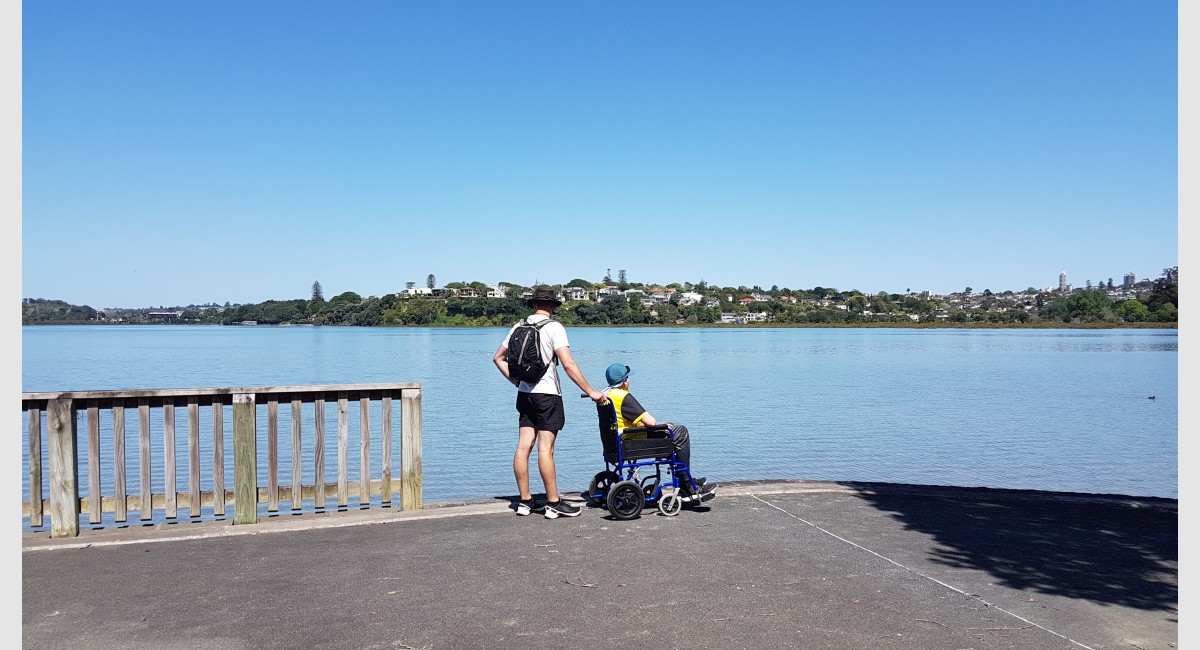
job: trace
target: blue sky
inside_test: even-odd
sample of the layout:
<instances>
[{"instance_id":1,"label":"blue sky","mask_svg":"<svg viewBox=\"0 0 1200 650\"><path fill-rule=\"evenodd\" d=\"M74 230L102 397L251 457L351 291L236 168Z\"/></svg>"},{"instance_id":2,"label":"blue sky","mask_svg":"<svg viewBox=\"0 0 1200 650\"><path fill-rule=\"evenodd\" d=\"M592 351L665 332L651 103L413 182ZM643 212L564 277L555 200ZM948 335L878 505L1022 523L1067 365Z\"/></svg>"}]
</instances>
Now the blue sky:
<instances>
[{"instance_id":1,"label":"blue sky","mask_svg":"<svg viewBox=\"0 0 1200 650\"><path fill-rule=\"evenodd\" d=\"M1151 279L1179 261L1177 3L1157 1L789 1L744 3L664 0L655 2L43 2L23 4L21 295L108 308L306 298L315 279L328 297L346 291L375 296L400 290L406 281L563 282L625 270L631 281L879 291L1043 288L1056 285L1061 270L1075 286L1134 273Z\"/></svg>"}]
</instances>

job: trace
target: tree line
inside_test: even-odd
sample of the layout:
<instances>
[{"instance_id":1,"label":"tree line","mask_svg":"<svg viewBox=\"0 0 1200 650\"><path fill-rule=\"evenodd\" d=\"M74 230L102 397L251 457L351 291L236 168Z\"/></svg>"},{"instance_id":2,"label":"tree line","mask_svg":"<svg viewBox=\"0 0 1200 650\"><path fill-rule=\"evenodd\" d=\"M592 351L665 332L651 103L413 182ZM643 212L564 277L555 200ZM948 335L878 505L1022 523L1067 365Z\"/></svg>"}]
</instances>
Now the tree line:
<instances>
[{"instance_id":1,"label":"tree line","mask_svg":"<svg viewBox=\"0 0 1200 650\"><path fill-rule=\"evenodd\" d=\"M837 324L1086 323L1109 324L1148 322L1172 323L1178 321L1178 267L1171 267L1153 282L1142 283L1134 298L1115 302L1102 288L1057 292L994 293L989 290L975 296L970 289L955 296L970 298L970 307L950 305L946 302L911 294L865 293L820 287L807 290L752 287L712 287L703 282L666 285L676 290L669 301L644 306L641 301L614 294L600 301L568 301L555 314L556 319L568 325L663 325L720 323L722 313L764 313L771 324ZM182 308L177 319L168 322L229 325L250 322L267 325L365 326L507 326L530 313L524 298L517 297L527 288L512 284L507 298L439 298L398 294L364 297L349 290L326 301L320 282L313 282L309 299L271 300L255 304ZM148 323L150 310L121 310L115 316L84 306L76 306L57 300L23 300L23 324L119 322ZM699 293L707 299L697 304L681 305L680 294L684 291ZM447 283L446 288L473 288L482 293L488 288L481 283ZM597 285L581 278L555 288L579 287L594 289ZM745 305L739 299L752 295L770 299ZM625 289L645 287L636 283L621 282Z\"/></svg>"}]
</instances>

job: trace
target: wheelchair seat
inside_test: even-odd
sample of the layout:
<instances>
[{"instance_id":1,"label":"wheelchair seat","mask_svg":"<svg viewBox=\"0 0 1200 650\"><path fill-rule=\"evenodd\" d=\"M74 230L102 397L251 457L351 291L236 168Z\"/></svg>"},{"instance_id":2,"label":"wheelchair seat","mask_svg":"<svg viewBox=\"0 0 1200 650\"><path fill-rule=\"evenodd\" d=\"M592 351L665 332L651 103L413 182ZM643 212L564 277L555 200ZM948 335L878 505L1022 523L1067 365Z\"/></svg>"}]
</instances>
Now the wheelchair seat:
<instances>
[{"instance_id":1,"label":"wheelchair seat","mask_svg":"<svg viewBox=\"0 0 1200 650\"><path fill-rule=\"evenodd\" d=\"M605 462L616 465L622 461L632 461L649 459L668 460L672 458L673 448L667 424L661 424L650 427L629 427L618 433L616 414L612 402L597 405L600 432Z\"/></svg>"}]
</instances>

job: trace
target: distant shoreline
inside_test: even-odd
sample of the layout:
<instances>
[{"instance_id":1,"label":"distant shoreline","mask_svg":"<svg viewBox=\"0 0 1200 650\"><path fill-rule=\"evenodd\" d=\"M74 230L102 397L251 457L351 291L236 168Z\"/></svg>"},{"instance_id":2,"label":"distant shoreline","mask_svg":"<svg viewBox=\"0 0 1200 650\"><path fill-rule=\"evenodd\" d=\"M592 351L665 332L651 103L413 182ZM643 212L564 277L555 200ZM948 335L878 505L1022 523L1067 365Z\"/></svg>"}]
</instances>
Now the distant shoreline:
<instances>
[{"instance_id":1,"label":"distant shoreline","mask_svg":"<svg viewBox=\"0 0 1200 650\"><path fill-rule=\"evenodd\" d=\"M782 329L803 328L826 329L878 329L882 328L901 329L1178 329L1178 321L1173 322L1085 323L1040 322L1032 323L991 323L969 322L947 323L905 323L901 322L859 323L748 323L744 324L722 323L638 324L569 324L570 328L643 328L648 329L667 328L714 329ZM22 327L59 326L142 326L177 327L211 326L224 327L324 327L331 328L354 327L385 328L428 328L451 329L502 328L508 325L301 325L289 323L277 324L231 325L191 323L117 323L44 322L29 324L22 323Z\"/></svg>"}]
</instances>

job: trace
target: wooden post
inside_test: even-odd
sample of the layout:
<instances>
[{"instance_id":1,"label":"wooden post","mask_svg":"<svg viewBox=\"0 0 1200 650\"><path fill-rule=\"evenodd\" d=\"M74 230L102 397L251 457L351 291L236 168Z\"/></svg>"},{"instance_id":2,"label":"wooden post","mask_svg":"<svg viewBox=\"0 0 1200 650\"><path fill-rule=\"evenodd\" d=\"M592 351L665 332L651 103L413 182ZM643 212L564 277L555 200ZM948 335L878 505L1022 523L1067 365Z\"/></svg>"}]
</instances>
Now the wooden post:
<instances>
[{"instance_id":1,"label":"wooden post","mask_svg":"<svg viewBox=\"0 0 1200 650\"><path fill-rule=\"evenodd\" d=\"M128 506L126 482L125 422L125 408L122 400L118 400L112 407L113 423L114 479L115 521L119 523L127 521L127 510Z\"/></svg>"},{"instance_id":2,"label":"wooden post","mask_svg":"<svg viewBox=\"0 0 1200 650\"><path fill-rule=\"evenodd\" d=\"M273 395L268 398L268 431L267 436L268 452L268 512L278 512L279 493L278 478L278 460L279 456L278 433L278 397Z\"/></svg>"},{"instance_id":3,"label":"wooden post","mask_svg":"<svg viewBox=\"0 0 1200 650\"><path fill-rule=\"evenodd\" d=\"M255 395L251 393L238 393L233 395L234 457L234 493L235 511L234 524L252 524L257 522L257 456L256 433L256 410Z\"/></svg>"},{"instance_id":4,"label":"wooden post","mask_svg":"<svg viewBox=\"0 0 1200 650\"><path fill-rule=\"evenodd\" d=\"M359 486L359 507L364 508L369 506L371 498L370 451L370 435L369 412L370 400L365 392L360 399L360 458L359 463L360 467Z\"/></svg>"},{"instance_id":5,"label":"wooden post","mask_svg":"<svg viewBox=\"0 0 1200 650\"><path fill-rule=\"evenodd\" d=\"M28 425L30 500L30 525L40 527L44 525L44 517L42 493L42 476L43 466L41 450L41 406L34 405L28 412Z\"/></svg>"},{"instance_id":6,"label":"wooden post","mask_svg":"<svg viewBox=\"0 0 1200 650\"><path fill-rule=\"evenodd\" d=\"M392 501L392 400L391 393L384 392L381 402L381 424L382 430L381 441L382 445L381 472L381 504L390 505Z\"/></svg>"},{"instance_id":7,"label":"wooden post","mask_svg":"<svg viewBox=\"0 0 1200 650\"><path fill-rule=\"evenodd\" d=\"M80 499L78 481L78 461L76 452L77 432L76 414L73 399L50 399L47 403L50 473L51 538L79 536Z\"/></svg>"},{"instance_id":8,"label":"wooden post","mask_svg":"<svg viewBox=\"0 0 1200 650\"><path fill-rule=\"evenodd\" d=\"M213 508L214 516L224 516L226 499L225 489L224 458L224 426L223 403L219 398L214 398L212 406L213 428Z\"/></svg>"},{"instance_id":9,"label":"wooden post","mask_svg":"<svg viewBox=\"0 0 1200 650\"><path fill-rule=\"evenodd\" d=\"M338 507L346 507L348 502L347 492L348 470L348 410L347 394L339 391L338 404L338 469L337 502Z\"/></svg>"},{"instance_id":10,"label":"wooden post","mask_svg":"<svg viewBox=\"0 0 1200 650\"><path fill-rule=\"evenodd\" d=\"M325 508L325 459L324 455L325 443L325 401L323 397L318 397L314 403L315 436L314 463L315 484L314 489L314 507L320 509Z\"/></svg>"},{"instance_id":11,"label":"wooden post","mask_svg":"<svg viewBox=\"0 0 1200 650\"><path fill-rule=\"evenodd\" d=\"M302 417L302 403L298 394L293 397L291 404L292 408L291 487L291 511L297 511L301 509L303 501L302 488L302 429L301 425Z\"/></svg>"},{"instance_id":12,"label":"wooden post","mask_svg":"<svg viewBox=\"0 0 1200 650\"><path fill-rule=\"evenodd\" d=\"M166 397L163 401L164 435L164 476L165 516L170 519L175 519L177 515L177 492L176 469L175 436L175 421L174 398Z\"/></svg>"},{"instance_id":13,"label":"wooden post","mask_svg":"<svg viewBox=\"0 0 1200 650\"><path fill-rule=\"evenodd\" d=\"M138 398L139 438L140 500L140 520L151 520L153 507L152 476L152 456L150 424L150 407L148 398Z\"/></svg>"},{"instance_id":14,"label":"wooden post","mask_svg":"<svg viewBox=\"0 0 1200 650\"><path fill-rule=\"evenodd\" d=\"M200 467L199 409L198 398L189 398L187 404L188 426L189 489L189 518L199 518L202 513Z\"/></svg>"},{"instance_id":15,"label":"wooden post","mask_svg":"<svg viewBox=\"0 0 1200 650\"><path fill-rule=\"evenodd\" d=\"M102 522L102 502L99 423L99 409L95 400L88 400L86 409L87 429L87 454L89 487L88 485L89 523L96 524Z\"/></svg>"},{"instance_id":16,"label":"wooden post","mask_svg":"<svg viewBox=\"0 0 1200 650\"><path fill-rule=\"evenodd\" d=\"M422 460L421 456L422 440L422 409L421 392L419 388L402 390L401 470L401 510L419 509L423 508L422 495Z\"/></svg>"}]
</instances>

